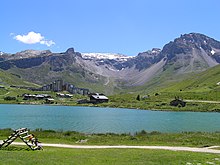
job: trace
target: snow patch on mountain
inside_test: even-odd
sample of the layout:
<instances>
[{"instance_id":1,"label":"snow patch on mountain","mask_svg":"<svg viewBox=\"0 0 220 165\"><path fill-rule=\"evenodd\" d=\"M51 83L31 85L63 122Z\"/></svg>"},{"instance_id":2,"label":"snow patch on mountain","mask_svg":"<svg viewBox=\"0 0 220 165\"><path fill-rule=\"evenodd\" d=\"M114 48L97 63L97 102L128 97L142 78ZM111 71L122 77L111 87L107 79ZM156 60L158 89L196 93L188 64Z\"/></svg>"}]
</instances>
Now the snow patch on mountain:
<instances>
[{"instance_id":1,"label":"snow patch on mountain","mask_svg":"<svg viewBox=\"0 0 220 165\"><path fill-rule=\"evenodd\" d=\"M211 50L211 54L214 55L215 53L215 51L213 50Z\"/></svg>"},{"instance_id":2,"label":"snow patch on mountain","mask_svg":"<svg viewBox=\"0 0 220 165\"><path fill-rule=\"evenodd\" d=\"M114 53L81 53L83 59L87 59L91 60L96 59L101 60L106 59L113 60L122 61L126 61L131 58L133 58L133 56L128 56L120 54Z\"/></svg>"}]
</instances>

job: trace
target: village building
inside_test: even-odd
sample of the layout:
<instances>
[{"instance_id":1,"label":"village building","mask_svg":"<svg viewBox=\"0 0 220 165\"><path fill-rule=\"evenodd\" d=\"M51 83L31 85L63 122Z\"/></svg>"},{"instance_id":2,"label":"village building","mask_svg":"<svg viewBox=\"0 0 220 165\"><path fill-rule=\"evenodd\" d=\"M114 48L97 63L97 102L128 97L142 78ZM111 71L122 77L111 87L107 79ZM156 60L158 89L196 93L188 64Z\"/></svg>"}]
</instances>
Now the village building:
<instances>
[{"instance_id":1,"label":"village building","mask_svg":"<svg viewBox=\"0 0 220 165\"><path fill-rule=\"evenodd\" d=\"M66 98L72 98L74 96L72 94L68 94L58 93L56 95L57 97Z\"/></svg>"},{"instance_id":2,"label":"village building","mask_svg":"<svg viewBox=\"0 0 220 165\"><path fill-rule=\"evenodd\" d=\"M45 101L46 104L53 104L55 100L52 98L46 98Z\"/></svg>"},{"instance_id":3,"label":"village building","mask_svg":"<svg viewBox=\"0 0 220 165\"><path fill-rule=\"evenodd\" d=\"M94 93L95 94L90 94L90 102L96 104L97 103L101 103L108 102L109 101L108 96L107 98L104 94Z\"/></svg>"},{"instance_id":4,"label":"village building","mask_svg":"<svg viewBox=\"0 0 220 165\"><path fill-rule=\"evenodd\" d=\"M36 95L30 94L23 94L22 97L23 95L23 100L41 100L49 98L51 98L51 96L47 94L34 94Z\"/></svg>"},{"instance_id":5,"label":"village building","mask_svg":"<svg viewBox=\"0 0 220 165\"><path fill-rule=\"evenodd\" d=\"M40 88L39 87L39 91L51 91L56 92L67 91L72 94L76 94L87 95L89 94L89 89L75 87L73 84L67 83L66 83L62 80L55 80L55 81L49 84L45 85Z\"/></svg>"}]
</instances>

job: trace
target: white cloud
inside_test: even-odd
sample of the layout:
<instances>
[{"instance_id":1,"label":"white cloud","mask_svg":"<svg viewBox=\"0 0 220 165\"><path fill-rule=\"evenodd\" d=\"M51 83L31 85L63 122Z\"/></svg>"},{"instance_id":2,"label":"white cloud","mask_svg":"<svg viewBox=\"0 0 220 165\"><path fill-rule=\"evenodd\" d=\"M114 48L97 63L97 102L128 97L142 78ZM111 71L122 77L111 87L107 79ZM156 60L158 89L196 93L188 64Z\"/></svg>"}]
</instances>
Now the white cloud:
<instances>
[{"instance_id":1,"label":"white cloud","mask_svg":"<svg viewBox=\"0 0 220 165\"><path fill-rule=\"evenodd\" d=\"M40 33L36 33L32 31L33 32L30 32L26 35L18 35L14 36L14 40L15 39L23 43L28 44L34 44L39 43L45 45L50 46L55 44L56 43L51 40L46 40L44 36L43 37Z\"/></svg>"}]
</instances>

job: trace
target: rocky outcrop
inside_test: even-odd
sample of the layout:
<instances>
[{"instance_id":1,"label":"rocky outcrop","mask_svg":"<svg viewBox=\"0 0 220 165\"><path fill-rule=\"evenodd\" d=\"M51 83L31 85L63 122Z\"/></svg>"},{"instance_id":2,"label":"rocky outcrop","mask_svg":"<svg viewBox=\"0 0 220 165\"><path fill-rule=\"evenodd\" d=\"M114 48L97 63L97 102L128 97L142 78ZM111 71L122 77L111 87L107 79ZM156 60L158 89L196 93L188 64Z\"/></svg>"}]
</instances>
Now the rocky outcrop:
<instances>
[{"instance_id":1,"label":"rocky outcrop","mask_svg":"<svg viewBox=\"0 0 220 165\"><path fill-rule=\"evenodd\" d=\"M51 65L51 69L55 71L59 71L63 70L66 66L73 64L73 63L75 60L74 58L77 56L81 56L80 53L74 52L74 50L75 49L71 48L64 53L52 53L49 51L40 51L28 50L17 53L7 57L3 57L1 61L0 62L0 68L6 70L11 69L9 68L15 67L25 69L34 67L42 65L44 63L49 63L47 64Z\"/></svg>"}]
</instances>

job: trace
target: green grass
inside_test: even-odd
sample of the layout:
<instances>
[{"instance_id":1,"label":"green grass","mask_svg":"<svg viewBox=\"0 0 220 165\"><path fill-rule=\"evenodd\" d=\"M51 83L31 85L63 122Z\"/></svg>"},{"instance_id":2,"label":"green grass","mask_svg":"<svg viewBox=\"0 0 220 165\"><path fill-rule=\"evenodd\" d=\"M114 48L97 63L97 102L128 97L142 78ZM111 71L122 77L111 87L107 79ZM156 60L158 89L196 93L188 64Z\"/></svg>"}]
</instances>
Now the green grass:
<instances>
[{"instance_id":1,"label":"green grass","mask_svg":"<svg viewBox=\"0 0 220 165\"><path fill-rule=\"evenodd\" d=\"M17 149L21 147L15 147L9 151L7 150L0 150L0 164L17 164L21 165L26 164L46 164L50 165L51 164L55 165L66 164L86 165L86 164L90 165L103 164L121 165L134 164L143 164L143 165L147 164L151 165L158 164L167 164L172 165L192 163L193 164L207 164L211 162L215 164L220 164L220 155L214 154L210 154L187 152L181 152L158 150L134 149L71 149L55 148L45 147L43 151L28 151L24 149Z\"/></svg>"},{"instance_id":2,"label":"green grass","mask_svg":"<svg viewBox=\"0 0 220 165\"><path fill-rule=\"evenodd\" d=\"M214 146L220 146L220 133L218 132L213 133L203 132L194 132L172 133L148 132L144 131L138 132L133 135L129 134L116 134L112 133L100 134L86 134L72 131L60 132L62 131L44 130L39 129L36 131L29 131L36 135L41 142L46 143L59 143L70 144L77 145L75 144L90 145L147 145L177 146L191 146L195 147ZM3 140L7 138L13 131L10 129L4 129L0 131L0 139ZM76 143L81 140L88 140L84 143ZM20 141L20 139L17 140Z\"/></svg>"},{"instance_id":3,"label":"green grass","mask_svg":"<svg viewBox=\"0 0 220 165\"><path fill-rule=\"evenodd\" d=\"M189 78L180 82L174 84L167 88L165 88L165 91L177 91L181 89L183 91L200 92L206 92L214 90L219 90L220 86L216 85L216 83L220 82L220 66L216 66L198 74L195 74Z\"/></svg>"},{"instance_id":4,"label":"green grass","mask_svg":"<svg viewBox=\"0 0 220 165\"><path fill-rule=\"evenodd\" d=\"M60 148L44 147L44 150L36 151L32 151L26 146L19 146L9 145L11 146L0 148L0 164L52 164L100 164L166 164L200 164L207 164L209 163L220 164L220 154L215 154L199 153L180 151L151 150L145 149L70 149ZM198 132L170 133L171 134L155 132L148 133L144 131L139 132L134 135L126 134L115 134L111 133L103 134L84 134L76 132L56 132L52 130L43 130L39 129L36 131L29 131L35 134L42 143L55 143L85 145L153 145L176 146L187 146L200 147L218 145L220 144L220 133L206 133ZM2 129L0 132L0 139L6 139L13 131L10 129ZM80 144L75 142L83 139L87 139L87 142Z\"/></svg>"},{"instance_id":5,"label":"green grass","mask_svg":"<svg viewBox=\"0 0 220 165\"><path fill-rule=\"evenodd\" d=\"M176 107L170 106L170 102L177 96L180 98L190 100L203 100L216 101L220 101L220 90L211 91L207 92L194 92L186 91L188 92L180 91L172 92L160 91L152 93L140 94L141 99L139 101L136 99L138 94L134 93L128 94L121 94L109 96L109 102L107 103L92 105L94 104L84 104L81 106L97 106L103 107L126 108L139 109L152 110L187 111L192 111L215 112L220 112L220 104L208 103L201 103L191 102L186 104L186 107ZM57 98L55 92L51 92L41 91L40 92L25 90L27 89L20 89L8 87L4 89L0 89L0 103L3 104L44 104L45 101L41 100L23 100L22 94L26 93L33 94L43 94L41 93L52 95L55 100L55 105L69 105L74 106L78 105L76 100L83 99L90 99L86 96L78 95L74 95L72 99L64 98ZM3 99L7 96L17 97L15 101L7 101ZM155 94L158 93L158 95Z\"/></svg>"},{"instance_id":6,"label":"green grass","mask_svg":"<svg viewBox=\"0 0 220 165\"><path fill-rule=\"evenodd\" d=\"M23 86L38 87L38 85L33 83L28 82L21 78L19 75L10 73L6 71L3 71L1 68L0 70L0 84L4 86L15 85L19 86Z\"/></svg>"},{"instance_id":7,"label":"green grass","mask_svg":"<svg viewBox=\"0 0 220 165\"><path fill-rule=\"evenodd\" d=\"M158 92L159 95L155 96L156 93L151 93L144 95L139 95L141 96L141 100L140 101L136 100L138 94L123 94L111 96L109 96L109 103L105 103L96 105L96 106L105 107L126 108L150 110L180 111L211 112L220 112L220 104L208 103L206 103L188 102L185 107L178 107L170 106L170 102L177 96L182 99L185 100L203 100L216 101L220 101L220 92L216 91L218 92L203 93L183 92Z\"/></svg>"},{"instance_id":8,"label":"green grass","mask_svg":"<svg viewBox=\"0 0 220 165\"><path fill-rule=\"evenodd\" d=\"M39 138L41 137L42 141L48 142L59 143L64 143L75 144L80 140L87 140L87 142L82 144L91 145L152 145L185 146L194 146L198 147L220 145L220 133L203 133L199 132L193 133L194 132L174 133L168 133L150 132L148 133L144 131L140 132L135 134L136 135L124 134L115 134L111 133L103 134L88 134L90 135L74 132L53 132L55 133L50 132L45 134L44 132L34 132Z\"/></svg>"}]
</instances>

